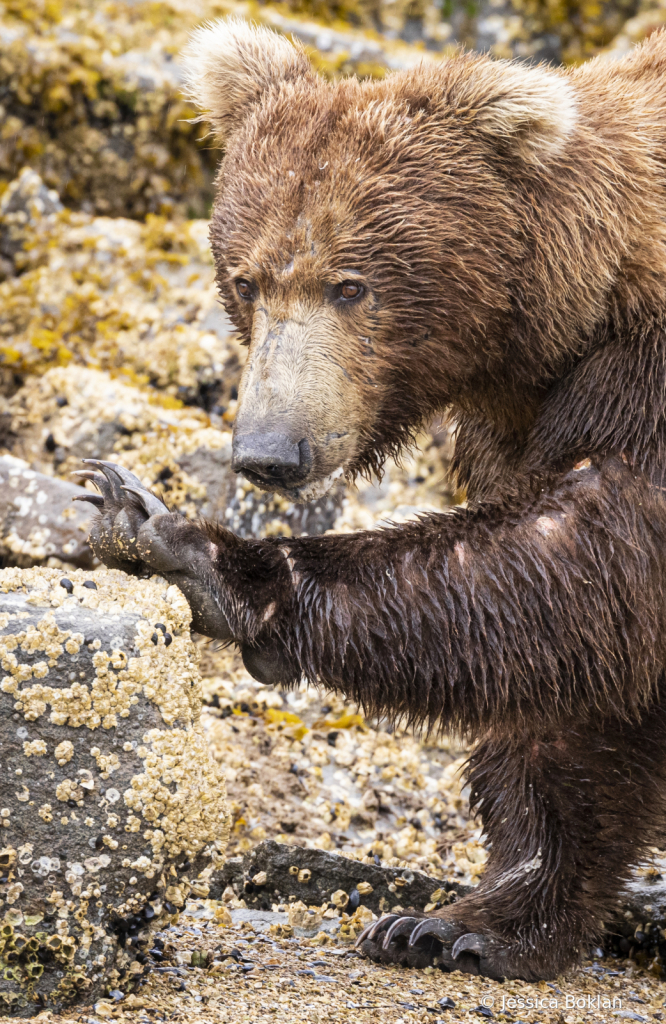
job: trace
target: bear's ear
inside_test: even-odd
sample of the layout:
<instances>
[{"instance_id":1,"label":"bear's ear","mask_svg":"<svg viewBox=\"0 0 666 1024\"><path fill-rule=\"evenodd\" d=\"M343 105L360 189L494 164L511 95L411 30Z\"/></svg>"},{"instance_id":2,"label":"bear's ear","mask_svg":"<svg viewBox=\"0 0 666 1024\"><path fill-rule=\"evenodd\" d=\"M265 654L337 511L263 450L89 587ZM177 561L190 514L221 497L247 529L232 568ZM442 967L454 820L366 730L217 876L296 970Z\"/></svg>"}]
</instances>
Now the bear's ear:
<instances>
[{"instance_id":1,"label":"bear's ear","mask_svg":"<svg viewBox=\"0 0 666 1024\"><path fill-rule=\"evenodd\" d=\"M271 84L315 75L303 50L269 29L252 25L239 18L229 18L203 25L194 31L183 54L186 80L186 94L202 112L200 120L209 120L218 143L223 144L230 133L244 121L252 107Z\"/></svg>"},{"instance_id":2,"label":"bear's ear","mask_svg":"<svg viewBox=\"0 0 666 1024\"><path fill-rule=\"evenodd\" d=\"M459 77L455 94L456 113L466 116L489 141L503 144L504 149L531 163L544 163L561 152L576 123L577 117L576 97L570 81L561 73L539 66L535 67L513 62L476 58L474 73Z\"/></svg>"}]
</instances>

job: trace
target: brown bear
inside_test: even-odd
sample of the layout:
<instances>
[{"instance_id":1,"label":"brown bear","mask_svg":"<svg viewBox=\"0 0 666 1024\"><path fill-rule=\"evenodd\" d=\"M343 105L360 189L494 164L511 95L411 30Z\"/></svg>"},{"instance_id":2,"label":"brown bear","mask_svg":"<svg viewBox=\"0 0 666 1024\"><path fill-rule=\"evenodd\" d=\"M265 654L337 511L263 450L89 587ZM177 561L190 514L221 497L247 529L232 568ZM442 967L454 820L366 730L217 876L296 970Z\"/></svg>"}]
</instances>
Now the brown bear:
<instances>
[{"instance_id":1,"label":"brown bear","mask_svg":"<svg viewBox=\"0 0 666 1024\"><path fill-rule=\"evenodd\" d=\"M634 863L664 835L666 820L666 236L666 35L658 33L620 62L595 61L568 71L501 62L466 53L372 81L325 82L315 74L302 51L275 34L231 20L199 29L189 49L190 87L224 149L210 233L223 302L249 349L234 431L234 468L256 483L298 499L314 495L336 478L380 469L436 411L450 409L457 423L456 471L469 496L468 508L375 532L294 539L242 540L218 525L196 525L173 513L126 471L103 462L82 473L100 486L91 545L105 563L137 574L158 572L179 585L190 601L196 630L240 645L246 665L258 678L288 686L303 678L340 691L369 711L460 731L479 741L468 765L472 796L489 840L490 858L476 891L432 915L388 914L365 931L360 946L372 958L418 966L431 963L497 978L550 979L576 961L600 932Z\"/></svg>"}]
</instances>

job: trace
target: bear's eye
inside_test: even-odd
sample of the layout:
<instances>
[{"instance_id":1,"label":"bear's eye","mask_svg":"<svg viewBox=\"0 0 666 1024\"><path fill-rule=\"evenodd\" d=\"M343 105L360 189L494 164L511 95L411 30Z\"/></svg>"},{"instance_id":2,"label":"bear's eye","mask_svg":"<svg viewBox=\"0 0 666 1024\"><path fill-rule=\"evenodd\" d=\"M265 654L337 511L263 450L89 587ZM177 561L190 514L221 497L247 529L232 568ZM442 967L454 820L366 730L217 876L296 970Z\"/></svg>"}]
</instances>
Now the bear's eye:
<instances>
[{"instance_id":1,"label":"bear's eye","mask_svg":"<svg viewBox=\"0 0 666 1024\"><path fill-rule=\"evenodd\" d=\"M251 283L244 279L236 280L236 289L240 297L248 302L254 298L254 289Z\"/></svg>"},{"instance_id":2,"label":"bear's eye","mask_svg":"<svg viewBox=\"0 0 666 1024\"><path fill-rule=\"evenodd\" d=\"M340 294L343 299L348 300L358 299L363 295L364 289L361 284L351 281L346 281L342 283L340 290Z\"/></svg>"}]
</instances>

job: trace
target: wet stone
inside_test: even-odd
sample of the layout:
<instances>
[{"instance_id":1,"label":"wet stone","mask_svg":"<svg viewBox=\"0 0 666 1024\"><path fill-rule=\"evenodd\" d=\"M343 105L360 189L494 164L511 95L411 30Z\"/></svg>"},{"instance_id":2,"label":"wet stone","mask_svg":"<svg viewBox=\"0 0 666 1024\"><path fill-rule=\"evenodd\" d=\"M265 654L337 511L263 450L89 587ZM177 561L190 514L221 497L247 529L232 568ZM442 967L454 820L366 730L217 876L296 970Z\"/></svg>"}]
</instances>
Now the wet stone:
<instances>
[{"instance_id":1,"label":"wet stone","mask_svg":"<svg viewBox=\"0 0 666 1024\"><path fill-rule=\"evenodd\" d=\"M87 541L94 510L90 504L73 503L74 496L85 494L84 489L67 481L36 472L23 460L6 455L0 458L0 564L16 564L25 567L41 563L50 558L84 568L92 568L95 560Z\"/></svg>"},{"instance_id":2,"label":"wet stone","mask_svg":"<svg viewBox=\"0 0 666 1024\"><path fill-rule=\"evenodd\" d=\"M213 882L210 894L219 899L228 885L243 899L248 907L268 911L274 903L286 902L292 899L306 899L308 904L337 903L333 896L344 892L349 900L336 901L352 914L361 904L376 913L386 912L400 898L406 907L422 910L431 902L432 893L438 889L443 890L442 903L454 902L457 897L470 891L470 887L451 881L443 882L424 873L406 868L380 867L321 850L290 846L268 840L260 843L243 858L230 858ZM253 880L261 872L266 874L266 881L258 887Z\"/></svg>"},{"instance_id":3,"label":"wet stone","mask_svg":"<svg viewBox=\"0 0 666 1024\"><path fill-rule=\"evenodd\" d=\"M56 569L5 569L0 572L0 977L0 1013L28 1017L47 1007L58 1008L82 997L90 1001L111 990L131 992L140 981L154 932L182 909L189 894L207 895L208 877L220 861L228 831L224 778L210 757L200 729L201 681L189 629L190 611L180 592L160 578L140 582L115 571L61 573ZM157 646L150 640L159 621L173 639L167 649L161 629ZM67 578L72 590L59 584Z\"/></svg>"}]
</instances>

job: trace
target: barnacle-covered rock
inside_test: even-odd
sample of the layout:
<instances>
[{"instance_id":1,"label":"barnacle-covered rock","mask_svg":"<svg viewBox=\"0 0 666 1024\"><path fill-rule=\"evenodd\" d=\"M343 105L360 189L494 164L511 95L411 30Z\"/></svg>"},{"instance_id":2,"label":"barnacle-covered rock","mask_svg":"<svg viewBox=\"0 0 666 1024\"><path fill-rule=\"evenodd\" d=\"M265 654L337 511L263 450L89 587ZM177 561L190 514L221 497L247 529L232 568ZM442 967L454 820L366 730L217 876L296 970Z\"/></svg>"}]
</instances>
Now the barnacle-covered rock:
<instances>
[{"instance_id":1,"label":"barnacle-covered rock","mask_svg":"<svg viewBox=\"0 0 666 1024\"><path fill-rule=\"evenodd\" d=\"M470 891L470 887L456 882L437 880L420 871L363 862L318 849L301 848L267 840L259 844L242 858L229 859L211 887L211 896L219 898L228 886L252 908L267 910L275 904L286 903L294 899L306 900L308 905L331 903L341 911L348 907L351 895L356 889L356 896L350 901L358 906L360 902L375 913L387 912L399 899L404 905L419 910L432 903L432 894L438 895L437 905L445 905Z\"/></svg>"},{"instance_id":2,"label":"barnacle-covered rock","mask_svg":"<svg viewBox=\"0 0 666 1024\"><path fill-rule=\"evenodd\" d=\"M619 58L623 56L635 45L649 37L651 33L660 28L666 24L666 0L639 0L639 4L634 4L629 16L605 51L606 55L612 58Z\"/></svg>"},{"instance_id":3,"label":"barnacle-covered rock","mask_svg":"<svg viewBox=\"0 0 666 1024\"><path fill-rule=\"evenodd\" d=\"M599 52L619 32L627 18L633 18L639 6L636 0L611 0L603 4L584 3L579 0L552 2L541 0L485 0L470 4L457 0L442 3L438 0L289 0L286 5L265 4L259 9L261 21L304 42L315 68L328 77L351 74L380 78L388 71L412 66L420 61L446 57L461 45L502 58L529 58L556 63L576 63ZM658 11L652 22L660 25L658 10L664 0L643 0L640 10Z\"/></svg>"},{"instance_id":4,"label":"barnacle-covered rock","mask_svg":"<svg viewBox=\"0 0 666 1024\"><path fill-rule=\"evenodd\" d=\"M205 444L214 449L227 445L231 434L228 426L213 427L208 416L199 408L183 407L164 399L160 393L130 385L101 371L75 366L50 369L41 376L32 376L5 406L10 429L15 438L11 448L14 454L28 461L35 469L64 476L80 467L81 460L87 458L110 458L118 453L143 451L143 458L134 455L134 463L141 465L143 475L149 474L151 481L168 483L165 467L176 468L174 459ZM177 505L180 499L170 496Z\"/></svg>"},{"instance_id":5,"label":"barnacle-covered rock","mask_svg":"<svg viewBox=\"0 0 666 1024\"><path fill-rule=\"evenodd\" d=\"M39 171L49 187L57 190L67 205L97 213L142 217L147 213L196 212L201 217L212 197L211 185L216 155L200 143L206 129L191 122L194 112L180 94L180 68L172 57L195 19L184 10L176 31L168 29L168 5L120 3L106 6L93 2L37 3L27 1L2 4L0 27L3 49L0 82L3 128L0 140L0 180L10 181L26 163Z\"/></svg>"},{"instance_id":6,"label":"barnacle-covered rock","mask_svg":"<svg viewBox=\"0 0 666 1024\"><path fill-rule=\"evenodd\" d=\"M44 218L49 218L63 209L57 193L51 189L47 189L39 175L29 167L24 167L19 175L5 190L0 201L0 278L14 275L22 270L26 260L25 247L37 225L43 225Z\"/></svg>"},{"instance_id":7,"label":"barnacle-covered rock","mask_svg":"<svg viewBox=\"0 0 666 1024\"><path fill-rule=\"evenodd\" d=\"M134 955L146 947L152 928L180 909L190 891L205 896L208 876L220 861L229 829L223 776L210 757L200 726L201 682L189 630L190 612L182 593L159 578L140 582L113 571L63 573L53 569L0 570L0 841L0 1011L26 1017L44 1007L65 1004L81 994L92 999L107 987L127 989L143 972Z\"/></svg>"}]
</instances>

